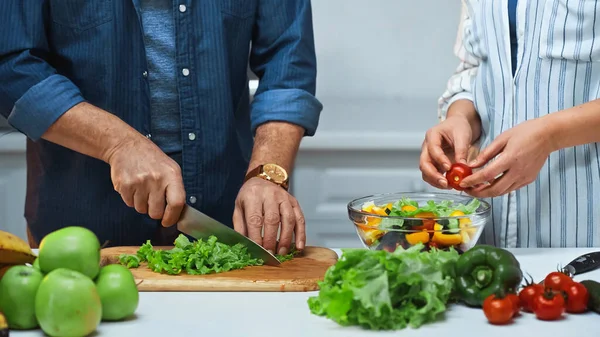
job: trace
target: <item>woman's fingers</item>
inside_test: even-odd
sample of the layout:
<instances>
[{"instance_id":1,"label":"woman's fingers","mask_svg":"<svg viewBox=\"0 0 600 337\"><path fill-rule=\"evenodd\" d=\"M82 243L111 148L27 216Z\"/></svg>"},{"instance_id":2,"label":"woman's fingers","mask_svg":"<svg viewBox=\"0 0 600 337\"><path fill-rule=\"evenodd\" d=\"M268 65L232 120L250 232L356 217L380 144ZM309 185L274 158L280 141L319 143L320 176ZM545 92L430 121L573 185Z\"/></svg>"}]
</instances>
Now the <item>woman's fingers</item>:
<instances>
[{"instance_id":1,"label":"woman's fingers","mask_svg":"<svg viewBox=\"0 0 600 337\"><path fill-rule=\"evenodd\" d=\"M424 147L421 153L420 162L420 169L422 173L422 179L426 182L435 187L442 189L447 189L448 187L447 181L432 161L430 157L428 152L427 147Z\"/></svg>"}]
</instances>

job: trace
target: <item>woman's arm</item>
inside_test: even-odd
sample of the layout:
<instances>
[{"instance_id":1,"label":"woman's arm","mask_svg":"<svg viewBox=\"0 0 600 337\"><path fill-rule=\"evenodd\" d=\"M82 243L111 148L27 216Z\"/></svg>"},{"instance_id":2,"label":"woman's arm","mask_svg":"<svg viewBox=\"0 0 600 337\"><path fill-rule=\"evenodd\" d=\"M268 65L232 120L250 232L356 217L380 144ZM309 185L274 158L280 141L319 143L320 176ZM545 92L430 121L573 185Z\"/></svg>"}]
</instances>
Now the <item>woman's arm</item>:
<instances>
[{"instance_id":1,"label":"woman's arm","mask_svg":"<svg viewBox=\"0 0 600 337\"><path fill-rule=\"evenodd\" d=\"M548 137L552 145L552 150L555 151L564 148L591 143L600 142L600 98L581 105L576 106L540 117L540 119L544 120L548 128L548 132L551 137Z\"/></svg>"}]
</instances>

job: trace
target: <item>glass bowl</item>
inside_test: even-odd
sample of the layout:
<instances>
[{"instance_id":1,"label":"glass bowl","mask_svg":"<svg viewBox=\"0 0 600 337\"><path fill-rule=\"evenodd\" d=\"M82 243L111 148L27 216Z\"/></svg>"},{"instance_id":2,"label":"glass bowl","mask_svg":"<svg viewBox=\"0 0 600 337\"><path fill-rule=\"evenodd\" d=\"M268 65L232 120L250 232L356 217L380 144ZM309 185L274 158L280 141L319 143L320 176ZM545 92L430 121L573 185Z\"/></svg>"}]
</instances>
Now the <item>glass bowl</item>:
<instances>
[{"instance_id":1,"label":"glass bowl","mask_svg":"<svg viewBox=\"0 0 600 337\"><path fill-rule=\"evenodd\" d=\"M399 247L406 249L419 243L423 244L427 250L433 247L446 251L452 247L460 253L472 248L477 242L485 226L491 219L491 208L489 203L469 196L447 193L398 192L394 193L371 195L356 199L348 203L348 215L355 227L358 235L365 247L372 250L386 250L392 252Z\"/></svg>"}]
</instances>

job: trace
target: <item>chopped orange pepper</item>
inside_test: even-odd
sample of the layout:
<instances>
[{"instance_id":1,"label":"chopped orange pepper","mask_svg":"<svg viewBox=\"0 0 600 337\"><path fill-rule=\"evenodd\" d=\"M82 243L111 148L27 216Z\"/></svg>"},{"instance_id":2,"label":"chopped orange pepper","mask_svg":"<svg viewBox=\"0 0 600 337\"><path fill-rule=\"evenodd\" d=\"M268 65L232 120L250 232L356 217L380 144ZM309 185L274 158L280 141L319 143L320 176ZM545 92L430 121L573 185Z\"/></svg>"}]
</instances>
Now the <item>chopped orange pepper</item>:
<instances>
[{"instance_id":1,"label":"chopped orange pepper","mask_svg":"<svg viewBox=\"0 0 600 337\"><path fill-rule=\"evenodd\" d=\"M429 220L423 220L423 226L416 226L412 228L423 230L423 229L428 230L434 230L435 220L431 220L434 219L436 215L430 212L423 212L415 215L416 219L417 218L431 219Z\"/></svg>"},{"instance_id":2,"label":"chopped orange pepper","mask_svg":"<svg viewBox=\"0 0 600 337\"><path fill-rule=\"evenodd\" d=\"M414 216L418 218L431 219L435 219L436 215L434 213L430 212L421 212Z\"/></svg>"},{"instance_id":3,"label":"chopped orange pepper","mask_svg":"<svg viewBox=\"0 0 600 337\"><path fill-rule=\"evenodd\" d=\"M374 227L378 226L381 222L382 219L377 217L367 217L367 226L370 227Z\"/></svg>"},{"instance_id":4,"label":"chopped orange pepper","mask_svg":"<svg viewBox=\"0 0 600 337\"><path fill-rule=\"evenodd\" d=\"M426 231L420 231L422 232L417 232L409 234L408 233L405 237L409 244L414 245L418 244L419 243L427 243L429 240L429 233Z\"/></svg>"},{"instance_id":5,"label":"chopped orange pepper","mask_svg":"<svg viewBox=\"0 0 600 337\"><path fill-rule=\"evenodd\" d=\"M436 223L434 227L435 230L432 241L441 245L446 246L451 246L461 244L463 238L461 234L446 234L442 232L443 226Z\"/></svg>"}]
</instances>

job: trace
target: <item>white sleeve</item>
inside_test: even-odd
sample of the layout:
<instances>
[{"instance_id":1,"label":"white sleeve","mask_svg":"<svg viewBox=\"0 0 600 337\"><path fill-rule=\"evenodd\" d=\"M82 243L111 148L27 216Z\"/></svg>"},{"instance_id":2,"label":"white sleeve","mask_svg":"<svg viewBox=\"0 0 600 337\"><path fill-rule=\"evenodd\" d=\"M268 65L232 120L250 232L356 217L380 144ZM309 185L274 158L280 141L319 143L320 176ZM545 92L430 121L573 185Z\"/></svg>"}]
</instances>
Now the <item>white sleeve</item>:
<instances>
[{"instance_id":1,"label":"white sleeve","mask_svg":"<svg viewBox=\"0 0 600 337\"><path fill-rule=\"evenodd\" d=\"M466 27L471 25L471 19L466 6L463 1L458 32L454 48L454 54L459 58L460 62L454 73L447 82L447 87L438 101L438 117L441 122L446 118L448 107L457 100L462 99L467 99L473 101L472 88L472 79L476 76L480 60L468 51L466 49L463 40Z\"/></svg>"}]
</instances>

